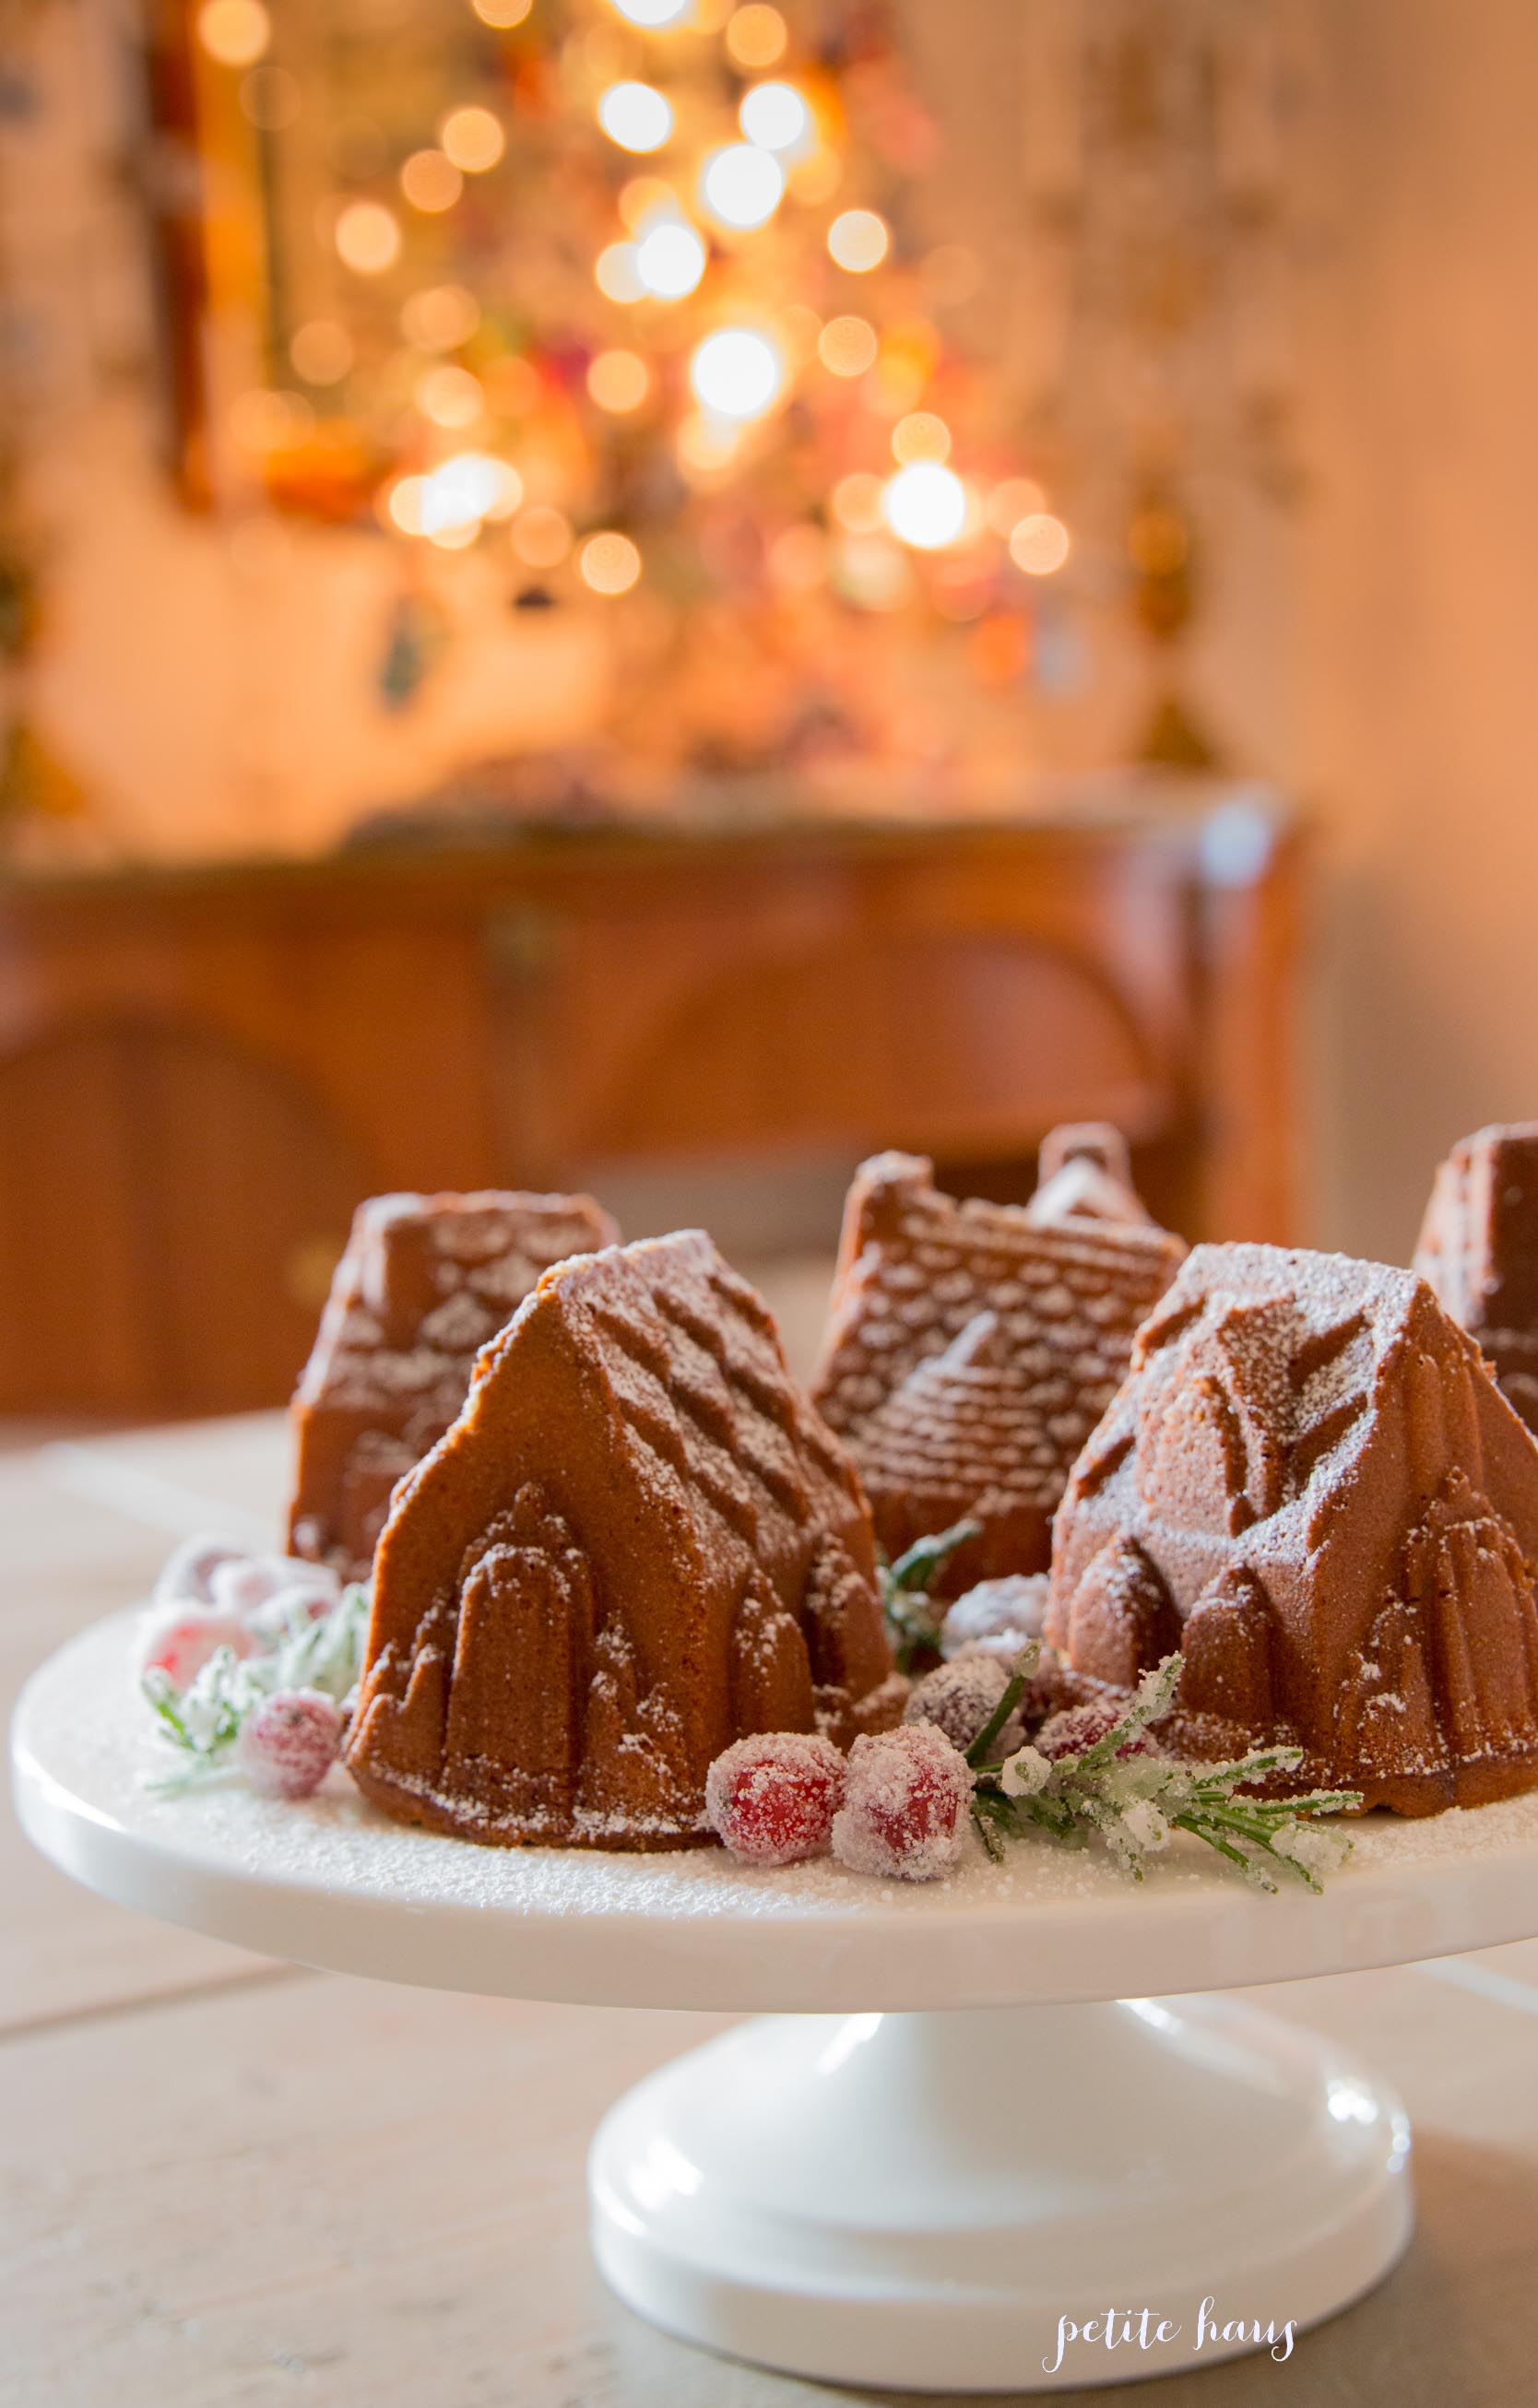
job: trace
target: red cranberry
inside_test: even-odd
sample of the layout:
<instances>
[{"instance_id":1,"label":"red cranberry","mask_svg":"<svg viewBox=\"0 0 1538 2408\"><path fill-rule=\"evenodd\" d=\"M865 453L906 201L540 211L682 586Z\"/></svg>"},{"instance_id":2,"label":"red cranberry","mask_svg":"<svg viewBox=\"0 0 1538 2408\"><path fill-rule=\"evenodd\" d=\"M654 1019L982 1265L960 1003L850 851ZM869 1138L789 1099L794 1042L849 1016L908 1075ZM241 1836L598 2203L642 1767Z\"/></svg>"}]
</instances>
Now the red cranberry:
<instances>
[{"instance_id":1,"label":"red cranberry","mask_svg":"<svg viewBox=\"0 0 1538 2408\"><path fill-rule=\"evenodd\" d=\"M1084 1753L1105 1736L1121 1718L1127 1709L1105 1701L1092 1700L1055 1713L1042 1727L1031 1742L1038 1752L1054 1761ZM1128 1740L1116 1752L1118 1757L1161 1755L1162 1751L1145 1731Z\"/></svg>"},{"instance_id":2,"label":"red cranberry","mask_svg":"<svg viewBox=\"0 0 1538 2408\"><path fill-rule=\"evenodd\" d=\"M733 1854L751 1863L783 1866L825 1851L844 1789L846 1761L834 1743L817 1734L790 1732L755 1735L729 1745L710 1766L706 1782L707 1822Z\"/></svg>"},{"instance_id":3,"label":"red cranberry","mask_svg":"<svg viewBox=\"0 0 1538 2408\"><path fill-rule=\"evenodd\" d=\"M949 1871L963 1852L974 1778L961 1753L935 1724L919 1723L855 1740L848 1762L844 1801L833 1824L832 1843L834 1856L852 1870L917 1881L931 1879Z\"/></svg>"},{"instance_id":4,"label":"red cranberry","mask_svg":"<svg viewBox=\"0 0 1538 2408\"><path fill-rule=\"evenodd\" d=\"M237 1743L237 1756L252 1785L261 1795L290 1799L307 1797L319 1787L337 1754L344 1727L341 1712L332 1698L312 1689L277 1691L262 1701L242 1725Z\"/></svg>"}]
</instances>

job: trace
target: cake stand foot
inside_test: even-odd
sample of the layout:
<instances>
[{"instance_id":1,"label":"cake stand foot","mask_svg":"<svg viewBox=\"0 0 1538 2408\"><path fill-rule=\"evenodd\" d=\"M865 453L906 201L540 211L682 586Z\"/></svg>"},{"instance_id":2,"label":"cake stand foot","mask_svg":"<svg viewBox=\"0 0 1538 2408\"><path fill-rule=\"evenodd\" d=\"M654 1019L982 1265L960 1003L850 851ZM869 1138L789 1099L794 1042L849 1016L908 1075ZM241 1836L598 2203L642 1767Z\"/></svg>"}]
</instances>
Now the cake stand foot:
<instances>
[{"instance_id":1,"label":"cake stand foot","mask_svg":"<svg viewBox=\"0 0 1538 2408\"><path fill-rule=\"evenodd\" d=\"M656 2325L709 2347L788 2372L862 2385L940 2391L1052 2391L1157 2375L1258 2348L1290 2356L1300 2331L1358 2298L1391 2268L1410 2235L1409 2126L1399 2100L1328 2042L1242 2004L1215 1997L941 2013L773 2017L745 2024L664 2068L622 2098L598 2129L589 2165L594 2245L601 2272L624 2301Z\"/></svg>"}]
</instances>

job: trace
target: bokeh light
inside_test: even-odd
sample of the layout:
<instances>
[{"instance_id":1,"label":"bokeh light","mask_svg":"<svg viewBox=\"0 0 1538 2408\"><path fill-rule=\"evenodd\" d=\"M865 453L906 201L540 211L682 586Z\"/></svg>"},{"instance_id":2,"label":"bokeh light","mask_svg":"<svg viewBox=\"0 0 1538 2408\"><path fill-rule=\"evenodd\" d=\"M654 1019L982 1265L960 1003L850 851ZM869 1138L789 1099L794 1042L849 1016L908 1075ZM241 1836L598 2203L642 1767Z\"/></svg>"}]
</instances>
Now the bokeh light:
<instances>
[{"instance_id":1,"label":"bokeh light","mask_svg":"<svg viewBox=\"0 0 1538 2408\"><path fill-rule=\"evenodd\" d=\"M357 274L375 275L385 273L395 262L402 247L399 224L390 209L376 202L359 200L346 205L337 219L334 235L336 249L344 265Z\"/></svg>"},{"instance_id":2,"label":"bokeh light","mask_svg":"<svg viewBox=\"0 0 1538 2408\"><path fill-rule=\"evenodd\" d=\"M772 153L747 142L724 146L707 156L700 175L700 196L707 209L722 223L737 229L750 229L765 223L778 207L784 189L783 172Z\"/></svg>"},{"instance_id":3,"label":"bokeh light","mask_svg":"<svg viewBox=\"0 0 1538 2408\"><path fill-rule=\"evenodd\" d=\"M513 552L529 566L540 569L553 568L568 557L574 538L569 522L561 511L549 505L536 505L522 512L513 522L510 537Z\"/></svg>"},{"instance_id":4,"label":"bokeh light","mask_svg":"<svg viewBox=\"0 0 1538 2408\"><path fill-rule=\"evenodd\" d=\"M883 480L869 472L854 472L838 480L830 497L831 509L840 524L854 534L872 534L878 532L885 523L883 503Z\"/></svg>"},{"instance_id":5,"label":"bokeh light","mask_svg":"<svg viewBox=\"0 0 1538 2408\"><path fill-rule=\"evenodd\" d=\"M582 545L578 560L579 573L593 592L610 597L623 594L635 585L641 572L641 557L636 545L626 536L614 531L603 531L589 538Z\"/></svg>"},{"instance_id":6,"label":"bokeh light","mask_svg":"<svg viewBox=\"0 0 1538 2408\"><path fill-rule=\"evenodd\" d=\"M470 105L452 110L438 128L438 143L450 161L465 174L483 173L497 165L506 148L506 132L499 119L484 107Z\"/></svg>"},{"instance_id":7,"label":"bokeh light","mask_svg":"<svg viewBox=\"0 0 1538 2408\"><path fill-rule=\"evenodd\" d=\"M1011 478L1003 480L994 487L988 497L985 508L986 523L994 532L1007 538L1023 518L1045 510L1044 490L1034 480L1027 478Z\"/></svg>"},{"instance_id":8,"label":"bokeh light","mask_svg":"<svg viewBox=\"0 0 1538 2408\"><path fill-rule=\"evenodd\" d=\"M727 22L725 36L726 50L735 64L745 68L759 69L772 65L783 56L788 42L788 27L779 10L761 0L749 0L749 4L736 9Z\"/></svg>"},{"instance_id":9,"label":"bokeh light","mask_svg":"<svg viewBox=\"0 0 1538 2408\"><path fill-rule=\"evenodd\" d=\"M644 360L636 352L623 349L612 349L597 353L589 365L586 380L589 394L597 406L613 414L625 414L638 409L646 399L651 384L651 374Z\"/></svg>"},{"instance_id":10,"label":"bokeh light","mask_svg":"<svg viewBox=\"0 0 1538 2408\"><path fill-rule=\"evenodd\" d=\"M647 288L640 273L637 245L625 240L607 246L599 254L594 268L595 281L607 298L621 304L637 303L644 297Z\"/></svg>"},{"instance_id":11,"label":"bokeh light","mask_svg":"<svg viewBox=\"0 0 1538 2408\"><path fill-rule=\"evenodd\" d=\"M426 351L448 351L468 340L480 323L482 313L479 301L467 288L453 283L430 287L411 295L402 307L400 317L401 331L412 347Z\"/></svg>"},{"instance_id":12,"label":"bokeh light","mask_svg":"<svg viewBox=\"0 0 1538 2408\"><path fill-rule=\"evenodd\" d=\"M204 50L220 64L234 67L250 67L266 52L271 37L271 20L262 0L205 0L195 16L197 38Z\"/></svg>"},{"instance_id":13,"label":"bokeh light","mask_svg":"<svg viewBox=\"0 0 1538 2408\"><path fill-rule=\"evenodd\" d=\"M665 218L677 219L681 214L674 188L664 179L656 175L641 174L628 179L618 195L617 208L622 222L632 234L640 235L652 223Z\"/></svg>"},{"instance_id":14,"label":"bokeh light","mask_svg":"<svg viewBox=\"0 0 1538 2408\"><path fill-rule=\"evenodd\" d=\"M861 208L841 212L829 226L826 249L836 264L850 273L863 273L875 269L886 256L891 236L886 222L877 212Z\"/></svg>"},{"instance_id":15,"label":"bokeh light","mask_svg":"<svg viewBox=\"0 0 1538 2408\"><path fill-rule=\"evenodd\" d=\"M908 414L898 421L891 435L891 450L896 460L904 466L921 460L944 461L950 455L953 437L943 420L932 412L920 411Z\"/></svg>"},{"instance_id":16,"label":"bokeh light","mask_svg":"<svg viewBox=\"0 0 1538 2408\"><path fill-rule=\"evenodd\" d=\"M475 13L484 23L500 30L510 29L524 22L531 12L533 0L471 0Z\"/></svg>"},{"instance_id":17,"label":"bokeh light","mask_svg":"<svg viewBox=\"0 0 1538 2408\"><path fill-rule=\"evenodd\" d=\"M704 274L708 258L706 245L694 227L683 222L665 222L650 226L634 248L635 275L645 291L661 299L680 299L695 290Z\"/></svg>"},{"instance_id":18,"label":"bokeh light","mask_svg":"<svg viewBox=\"0 0 1538 2408\"><path fill-rule=\"evenodd\" d=\"M706 409L726 419L746 421L765 414L778 398L783 380L783 362L775 345L764 334L745 327L722 328L705 338L697 349L690 363L690 381L697 399Z\"/></svg>"},{"instance_id":19,"label":"bokeh light","mask_svg":"<svg viewBox=\"0 0 1538 2408\"><path fill-rule=\"evenodd\" d=\"M877 356L878 344L874 328L864 318L842 316L829 321L824 327L818 340L818 354L824 366L833 374L846 378L858 377L870 369Z\"/></svg>"},{"instance_id":20,"label":"bokeh light","mask_svg":"<svg viewBox=\"0 0 1538 2408\"><path fill-rule=\"evenodd\" d=\"M688 13L693 0L612 0L619 13L635 25L647 29L660 29L675 23Z\"/></svg>"},{"instance_id":21,"label":"bokeh light","mask_svg":"<svg viewBox=\"0 0 1538 2408\"><path fill-rule=\"evenodd\" d=\"M958 476L937 460L921 460L899 468L884 488L882 507L888 525L903 543L923 551L939 550L955 541L966 525L968 494Z\"/></svg>"},{"instance_id":22,"label":"bokeh light","mask_svg":"<svg viewBox=\"0 0 1538 2408\"><path fill-rule=\"evenodd\" d=\"M439 149L428 148L411 153L401 166L399 180L403 195L415 208L427 213L438 213L453 207L462 195L465 182L461 171Z\"/></svg>"},{"instance_id":23,"label":"bokeh light","mask_svg":"<svg viewBox=\"0 0 1538 2408\"><path fill-rule=\"evenodd\" d=\"M810 139L812 130L811 112L803 96L794 86L782 80L757 84L745 93L740 105L739 119L742 133L748 141L774 153L796 150Z\"/></svg>"},{"instance_id":24,"label":"bokeh light","mask_svg":"<svg viewBox=\"0 0 1538 2408\"><path fill-rule=\"evenodd\" d=\"M352 366L354 353L352 340L342 324L331 320L316 319L300 325L289 344L289 357L296 374L309 382L319 385L334 384L345 378Z\"/></svg>"},{"instance_id":25,"label":"bokeh light","mask_svg":"<svg viewBox=\"0 0 1538 2408\"><path fill-rule=\"evenodd\" d=\"M1024 573L1039 577L1052 575L1065 564L1071 550L1071 536L1061 521L1047 512L1035 512L1021 519L1012 531L1009 541L1010 557Z\"/></svg>"},{"instance_id":26,"label":"bokeh light","mask_svg":"<svg viewBox=\"0 0 1538 2408\"><path fill-rule=\"evenodd\" d=\"M667 97L654 87L640 80L622 80L611 85L601 94L597 107L598 122L611 140L625 150L639 153L652 152L667 142L673 129L673 110Z\"/></svg>"},{"instance_id":27,"label":"bokeh light","mask_svg":"<svg viewBox=\"0 0 1538 2408\"><path fill-rule=\"evenodd\" d=\"M480 380L465 368L453 365L442 365L427 370L417 382L414 395L418 408L436 424L445 428L462 428L472 424L483 414L484 395Z\"/></svg>"}]
</instances>

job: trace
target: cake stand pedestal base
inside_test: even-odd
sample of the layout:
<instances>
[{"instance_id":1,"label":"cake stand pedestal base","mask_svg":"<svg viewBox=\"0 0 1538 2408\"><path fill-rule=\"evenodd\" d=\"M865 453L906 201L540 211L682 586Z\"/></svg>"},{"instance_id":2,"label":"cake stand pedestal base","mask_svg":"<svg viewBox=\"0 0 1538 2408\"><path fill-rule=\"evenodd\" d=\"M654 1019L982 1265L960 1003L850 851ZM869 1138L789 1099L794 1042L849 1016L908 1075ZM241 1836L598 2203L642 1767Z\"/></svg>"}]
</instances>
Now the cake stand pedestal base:
<instances>
[{"instance_id":1,"label":"cake stand pedestal base","mask_svg":"<svg viewBox=\"0 0 1538 2408\"><path fill-rule=\"evenodd\" d=\"M1261 2348L1287 2356L1291 2336L1356 2300L1391 2268L1410 2235L1409 2126L1399 2100L1329 2043L1247 2006L1210 1997L929 2013L777 2016L750 2022L667 2066L621 2099L597 2133L588 2166L595 2250L607 2282L640 2315L693 2342L784 2372L860 2385L943 2391L1053 2391L1161 2374Z\"/></svg>"}]
</instances>

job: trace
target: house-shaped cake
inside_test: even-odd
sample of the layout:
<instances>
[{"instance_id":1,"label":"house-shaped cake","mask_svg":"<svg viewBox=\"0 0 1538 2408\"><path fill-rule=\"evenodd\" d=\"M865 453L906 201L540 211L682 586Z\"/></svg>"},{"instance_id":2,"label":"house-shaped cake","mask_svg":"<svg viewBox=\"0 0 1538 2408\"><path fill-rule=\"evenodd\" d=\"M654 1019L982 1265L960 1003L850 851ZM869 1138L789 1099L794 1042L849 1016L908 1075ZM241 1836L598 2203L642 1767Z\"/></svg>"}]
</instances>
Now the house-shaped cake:
<instances>
[{"instance_id":1,"label":"house-shaped cake","mask_svg":"<svg viewBox=\"0 0 1538 2408\"><path fill-rule=\"evenodd\" d=\"M444 1433L464 1405L476 1353L504 1326L552 1263L616 1242L619 1232L608 1215L588 1197L489 1191L470 1194L394 1195L372 1198L358 1209L293 1407L296 1464L288 1530L291 1553L331 1565L349 1578L367 1578L394 1485Z\"/></svg>"},{"instance_id":2,"label":"house-shaped cake","mask_svg":"<svg viewBox=\"0 0 1538 2408\"><path fill-rule=\"evenodd\" d=\"M1128 1380L1076 1464L1057 1516L1046 1632L1080 1673L1124 1685L1178 1645L1185 1655L1179 1710L1217 1735L1213 1754L1259 1740L1301 1745L1305 1777L1361 1788L1368 1801L1412 1814L1481 1803L1538 1783L1538 1445L1502 1396L1479 1351L1415 1273L1330 1255L1237 1244L1198 1247L1138 1338Z\"/></svg>"},{"instance_id":3,"label":"house-shaped cake","mask_svg":"<svg viewBox=\"0 0 1538 2408\"><path fill-rule=\"evenodd\" d=\"M823 1414L855 1452L883 1547L893 1558L914 1540L970 1516L983 1529L947 1561L940 1587L954 1596L983 1579L1046 1570L1052 1518L1076 1455L1124 1376L1135 1330L1172 1279L1186 1250L1179 1240L1152 1226L1129 1184L1125 1150L1116 1132L1095 1125L1056 1131L1042 1148L1042 1184L1027 1207L956 1200L936 1189L927 1160L889 1153L863 1165L848 1197L827 1337L812 1391Z\"/></svg>"},{"instance_id":4,"label":"house-shaped cake","mask_svg":"<svg viewBox=\"0 0 1538 2408\"><path fill-rule=\"evenodd\" d=\"M1470 1332L1493 1366L1502 1388L1529 1426L1538 1431L1538 1122L1488 1126L1461 1140L1437 1171L1414 1264L1455 1319Z\"/></svg>"},{"instance_id":5,"label":"house-shaped cake","mask_svg":"<svg viewBox=\"0 0 1538 2408\"><path fill-rule=\"evenodd\" d=\"M396 1817L496 1844L538 1842L644 1850L702 1842L708 1766L732 1740L762 1730L824 1730L841 1744L899 1718L907 1685L894 1671L877 1598L871 1523L851 1459L786 1370L769 1312L701 1232L687 1232L564 1262L549 1273L481 1359L461 1417L397 1492L376 1555L371 1634L347 1762L366 1795Z\"/></svg>"}]
</instances>

